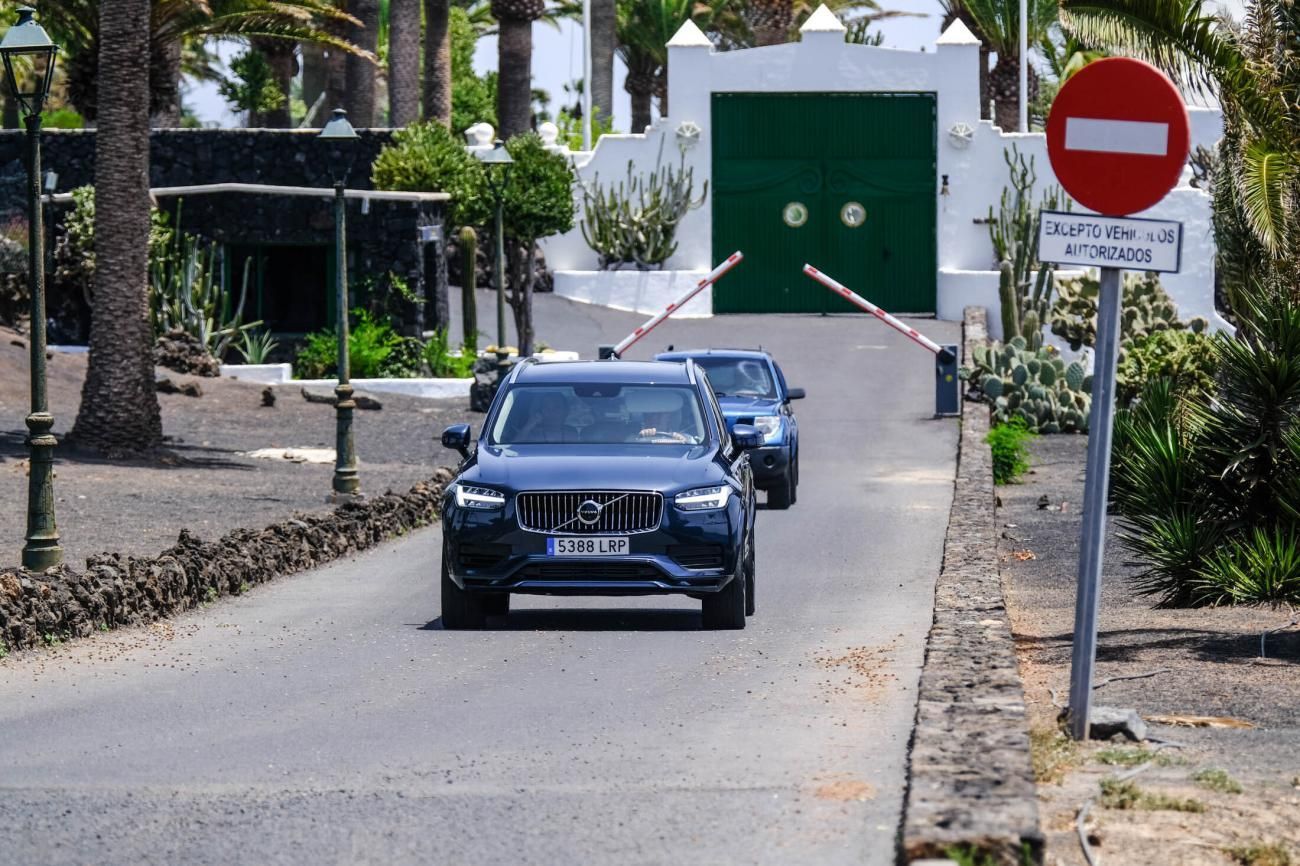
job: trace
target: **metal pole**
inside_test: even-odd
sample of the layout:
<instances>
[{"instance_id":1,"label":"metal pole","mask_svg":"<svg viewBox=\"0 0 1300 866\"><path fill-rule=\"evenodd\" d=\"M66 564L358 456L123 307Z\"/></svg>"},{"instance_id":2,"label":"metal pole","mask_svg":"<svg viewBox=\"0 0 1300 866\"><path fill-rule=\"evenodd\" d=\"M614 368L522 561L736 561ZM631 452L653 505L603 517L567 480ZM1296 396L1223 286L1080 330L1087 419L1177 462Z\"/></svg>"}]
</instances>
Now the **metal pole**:
<instances>
[{"instance_id":1,"label":"metal pole","mask_svg":"<svg viewBox=\"0 0 1300 866\"><path fill-rule=\"evenodd\" d=\"M335 183L334 219L335 225L336 291L338 352L337 359L338 383L336 387L336 462L332 485L336 499L358 495L359 484L352 424L355 405L350 379L348 305L346 253L345 199L343 181Z\"/></svg>"},{"instance_id":2,"label":"metal pole","mask_svg":"<svg viewBox=\"0 0 1300 866\"><path fill-rule=\"evenodd\" d=\"M494 264L497 296L497 328L498 332L497 349L499 357L505 358L506 336L505 301L505 252L503 232L503 192L496 195L495 224L494 228L495 260Z\"/></svg>"},{"instance_id":3,"label":"metal pole","mask_svg":"<svg viewBox=\"0 0 1300 866\"><path fill-rule=\"evenodd\" d=\"M1115 268L1101 268L1092 397L1087 449L1086 479L1083 509L1068 715L1070 734L1076 741L1088 738L1103 561L1115 383L1121 315L1120 270Z\"/></svg>"},{"instance_id":4,"label":"metal pole","mask_svg":"<svg viewBox=\"0 0 1300 866\"><path fill-rule=\"evenodd\" d=\"M592 84L591 79L592 67L591 10L591 0L583 0L582 14L583 18L583 37L584 53L582 107L583 147L584 151L590 151L592 147ZM611 111L613 107L603 107L607 111Z\"/></svg>"},{"instance_id":5,"label":"metal pole","mask_svg":"<svg viewBox=\"0 0 1300 866\"><path fill-rule=\"evenodd\" d=\"M1018 104L1019 114L1018 118L1019 132L1028 132L1028 13L1028 0L1019 0L1019 37L1018 41L1019 51L1018 76L1019 97Z\"/></svg>"},{"instance_id":6,"label":"metal pole","mask_svg":"<svg viewBox=\"0 0 1300 866\"><path fill-rule=\"evenodd\" d=\"M53 416L48 412L46 378L46 329L43 210L41 194L40 140L41 118L39 112L25 117L28 148L29 272L31 292L30 357L31 394L31 412L26 418L29 451L28 508L26 539L21 558L23 566L35 572L62 564L62 550L56 525L53 489L53 451L58 442L52 434Z\"/></svg>"}]
</instances>

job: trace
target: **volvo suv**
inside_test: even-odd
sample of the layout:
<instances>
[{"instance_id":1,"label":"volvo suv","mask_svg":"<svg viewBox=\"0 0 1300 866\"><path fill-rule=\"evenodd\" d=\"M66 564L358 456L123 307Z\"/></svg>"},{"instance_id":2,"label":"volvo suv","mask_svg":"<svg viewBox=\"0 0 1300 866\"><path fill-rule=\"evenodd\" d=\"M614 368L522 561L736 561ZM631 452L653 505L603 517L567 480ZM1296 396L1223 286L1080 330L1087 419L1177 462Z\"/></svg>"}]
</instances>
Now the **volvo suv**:
<instances>
[{"instance_id":1,"label":"volvo suv","mask_svg":"<svg viewBox=\"0 0 1300 866\"><path fill-rule=\"evenodd\" d=\"M508 613L511 594L608 595L682 594L701 600L705 628L740 629L754 610L755 552L755 491L748 451L761 446L764 437L753 426L727 424L704 370L693 363L607 361L519 363L502 383L475 443L469 425L450 426L442 435L442 444L461 453L462 461L444 499L441 577L442 623L447 629L482 628L488 616Z\"/></svg>"}]
</instances>

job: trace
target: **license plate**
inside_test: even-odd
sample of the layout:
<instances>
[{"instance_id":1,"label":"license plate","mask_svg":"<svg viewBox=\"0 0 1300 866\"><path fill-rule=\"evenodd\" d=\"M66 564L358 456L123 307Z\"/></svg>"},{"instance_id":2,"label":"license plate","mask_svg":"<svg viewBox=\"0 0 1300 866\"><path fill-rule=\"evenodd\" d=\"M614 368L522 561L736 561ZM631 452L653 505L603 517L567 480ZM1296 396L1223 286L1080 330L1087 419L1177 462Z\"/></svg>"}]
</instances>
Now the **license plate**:
<instances>
[{"instance_id":1,"label":"license plate","mask_svg":"<svg viewBox=\"0 0 1300 866\"><path fill-rule=\"evenodd\" d=\"M630 549L629 539L625 537L609 536L597 537L553 537L547 539L547 555L552 556L616 556L628 554Z\"/></svg>"}]
</instances>

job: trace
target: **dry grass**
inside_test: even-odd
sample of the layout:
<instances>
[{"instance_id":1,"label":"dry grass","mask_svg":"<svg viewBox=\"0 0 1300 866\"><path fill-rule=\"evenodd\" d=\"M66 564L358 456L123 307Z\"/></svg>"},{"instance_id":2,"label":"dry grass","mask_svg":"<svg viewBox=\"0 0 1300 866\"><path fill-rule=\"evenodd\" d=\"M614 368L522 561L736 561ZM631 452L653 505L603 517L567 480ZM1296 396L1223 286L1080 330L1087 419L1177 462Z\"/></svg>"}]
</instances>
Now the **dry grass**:
<instances>
[{"instance_id":1,"label":"dry grass","mask_svg":"<svg viewBox=\"0 0 1300 866\"><path fill-rule=\"evenodd\" d=\"M1058 728L1035 727L1030 730L1031 757L1035 781L1041 784L1060 784L1067 773L1080 763L1081 759L1078 745Z\"/></svg>"},{"instance_id":2,"label":"dry grass","mask_svg":"<svg viewBox=\"0 0 1300 866\"><path fill-rule=\"evenodd\" d=\"M1225 794L1239 794L1243 792L1243 786L1228 774L1225 770L1217 768L1207 768L1195 772L1192 776L1192 780L1203 788Z\"/></svg>"},{"instance_id":3,"label":"dry grass","mask_svg":"<svg viewBox=\"0 0 1300 866\"><path fill-rule=\"evenodd\" d=\"M1242 866L1292 866L1293 860L1287 848L1280 843L1245 845L1224 850L1232 860Z\"/></svg>"},{"instance_id":4,"label":"dry grass","mask_svg":"<svg viewBox=\"0 0 1300 866\"><path fill-rule=\"evenodd\" d=\"M1205 804L1201 801L1191 798L1184 799L1157 792L1144 791L1131 781L1121 781L1113 779L1104 779L1101 783L1102 796L1099 803L1105 808L1121 810L1170 811L1202 813L1207 810Z\"/></svg>"}]
</instances>

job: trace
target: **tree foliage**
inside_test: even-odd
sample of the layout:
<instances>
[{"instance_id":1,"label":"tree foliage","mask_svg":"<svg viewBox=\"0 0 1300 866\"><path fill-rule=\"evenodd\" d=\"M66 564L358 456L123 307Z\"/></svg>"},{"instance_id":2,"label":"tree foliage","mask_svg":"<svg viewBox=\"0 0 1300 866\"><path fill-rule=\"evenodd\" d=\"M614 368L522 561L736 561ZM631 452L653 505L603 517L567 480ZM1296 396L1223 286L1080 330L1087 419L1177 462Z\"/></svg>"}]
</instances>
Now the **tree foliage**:
<instances>
[{"instance_id":1,"label":"tree foliage","mask_svg":"<svg viewBox=\"0 0 1300 866\"><path fill-rule=\"evenodd\" d=\"M255 50L249 50L237 55L230 63L231 78L221 82L218 86L220 94L237 110L252 114L272 111L285 103L286 97L275 80L270 66L263 54Z\"/></svg>"},{"instance_id":2,"label":"tree foliage","mask_svg":"<svg viewBox=\"0 0 1300 866\"><path fill-rule=\"evenodd\" d=\"M404 191L443 192L450 194L449 215L454 225L480 225L487 220L488 208L483 198L484 178L482 165L465 148L447 128L435 120L411 125L394 133L392 143L381 150L372 167L372 181L376 189Z\"/></svg>"}]
</instances>

